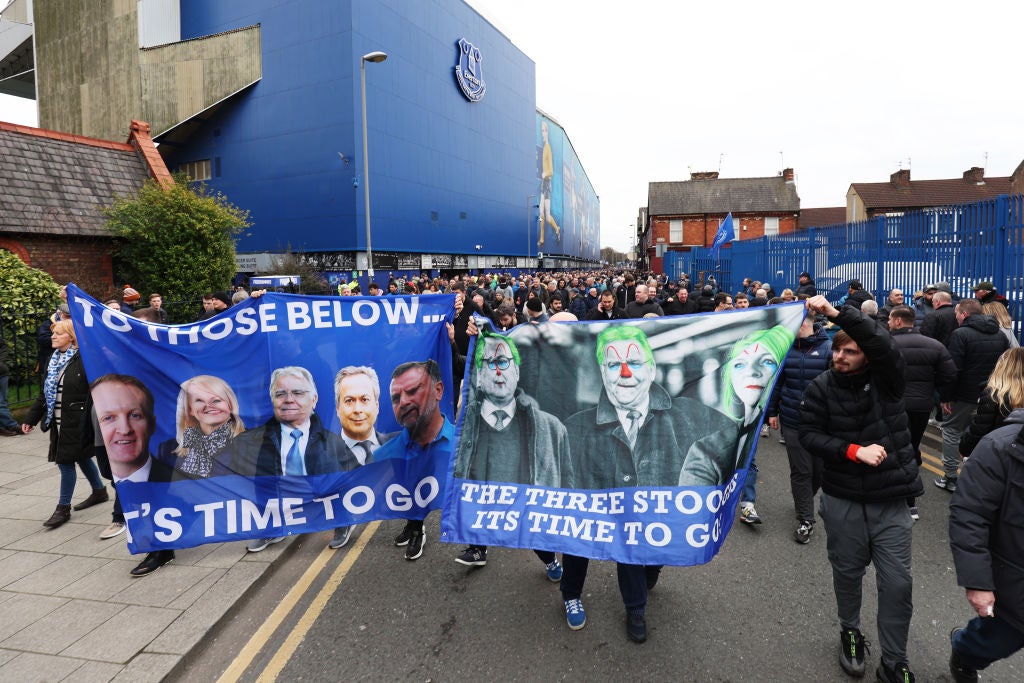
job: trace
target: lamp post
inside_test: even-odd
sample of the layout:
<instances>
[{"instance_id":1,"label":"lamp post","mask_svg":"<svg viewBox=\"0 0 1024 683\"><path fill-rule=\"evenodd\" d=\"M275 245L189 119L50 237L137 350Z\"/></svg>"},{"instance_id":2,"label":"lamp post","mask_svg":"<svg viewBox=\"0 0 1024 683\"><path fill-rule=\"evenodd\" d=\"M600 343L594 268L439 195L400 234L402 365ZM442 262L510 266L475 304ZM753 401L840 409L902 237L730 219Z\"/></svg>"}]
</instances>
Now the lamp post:
<instances>
[{"instance_id":1,"label":"lamp post","mask_svg":"<svg viewBox=\"0 0 1024 683\"><path fill-rule=\"evenodd\" d=\"M532 250L531 239L532 209L532 200L537 198L539 196L532 194L527 197L527 232L526 230L528 250L527 251L527 255L528 263L531 256L531 248Z\"/></svg>"},{"instance_id":2,"label":"lamp post","mask_svg":"<svg viewBox=\"0 0 1024 683\"><path fill-rule=\"evenodd\" d=\"M370 196L368 162L367 135L366 93L365 74L365 66L367 62L379 63L385 61L388 55L380 51L375 51L362 56L360 65L361 73L362 136L363 146L363 172L364 178L366 239L367 269L368 280L372 282L374 275L372 257L371 236Z\"/></svg>"}]
</instances>

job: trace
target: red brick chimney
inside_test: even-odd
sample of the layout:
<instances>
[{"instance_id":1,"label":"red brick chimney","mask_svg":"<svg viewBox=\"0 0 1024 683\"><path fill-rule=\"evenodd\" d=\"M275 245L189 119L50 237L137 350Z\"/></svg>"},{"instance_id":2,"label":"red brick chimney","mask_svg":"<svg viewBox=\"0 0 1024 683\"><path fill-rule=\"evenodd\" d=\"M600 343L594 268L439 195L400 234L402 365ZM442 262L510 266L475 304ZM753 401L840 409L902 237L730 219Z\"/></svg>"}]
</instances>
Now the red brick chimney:
<instances>
[{"instance_id":1,"label":"red brick chimney","mask_svg":"<svg viewBox=\"0 0 1024 683\"><path fill-rule=\"evenodd\" d=\"M787 168L782 171L782 176L785 182L794 182L794 170L791 168Z\"/></svg>"},{"instance_id":2,"label":"red brick chimney","mask_svg":"<svg viewBox=\"0 0 1024 683\"><path fill-rule=\"evenodd\" d=\"M150 135L150 125L144 121L132 120L130 126L130 132L128 141L142 157L148 168L151 177L157 180L162 186L166 187L174 184L173 178L167 168Z\"/></svg>"},{"instance_id":3,"label":"red brick chimney","mask_svg":"<svg viewBox=\"0 0 1024 683\"><path fill-rule=\"evenodd\" d=\"M890 183L897 188L902 187L909 187L910 183L910 169L901 169L894 173L890 177Z\"/></svg>"},{"instance_id":4,"label":"red brick chimney","mask_svg":"<svg viewBox=\"0 0 1024 683\"><path fill-rule=\"evenodd\" d=\"M719 175L719 171L709 171L707 172L691 172L691 180L701 180L718 179Z\"/></svg>"},{"instance_id":5,"label":"red brick chimney","mask_svg":"<svg viewBox=\"0 0 1024 683\"><path fill-rule=\"evenodd\" d=\"M985 183L984 176L984 169L980 167L971 167L971 168L963 172L963 181L970 183L980 185Z\"/></svg>"}]
</instances>

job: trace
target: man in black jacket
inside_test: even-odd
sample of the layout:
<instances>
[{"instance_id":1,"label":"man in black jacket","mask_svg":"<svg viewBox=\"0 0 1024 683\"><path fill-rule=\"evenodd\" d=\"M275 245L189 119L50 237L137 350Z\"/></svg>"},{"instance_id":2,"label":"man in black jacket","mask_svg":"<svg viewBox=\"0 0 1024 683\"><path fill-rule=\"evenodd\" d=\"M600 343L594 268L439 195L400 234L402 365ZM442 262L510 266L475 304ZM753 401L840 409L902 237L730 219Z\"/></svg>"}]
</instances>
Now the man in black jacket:
<instances>
[{"instance_id":1,"label":"man in black jacket","mask_svg":"<svg viewBox=\"0 0 1024 683\"><path fill-rule=\"evenodd\" d=\"M950 294L942 291L936 291L931 298L932 311L926 314L920 328L921 333L925 336L935 339L944 345L948 347L950 337L952 333L959 326Z\"/></svg>"},{"instance_id":2,"label":"man in black jacket","mask_svg":"<svg viewBox=\"0 0 1024 683\"><path fill-rule=\"evenodd\" d=\"M664 315L662 308L651 298L648 286L643 284L639 284L635 286L634 296L634 300L628 303L625 310L628 318L642 318L651 313L659 317Z\"/></svg>"},{"instance_id":3,"label":"man in black jacket","mask_svg":"<svg viewBox=\"0 0 1024 683\"><path fill-rule=\"evenodd\" d=\"M1017 408L1007 419L1007 425L984 437L963 469L960 486L951 501L949 527L950 544L957 573L957 584L964 588L968 602L978 615L963 628L955 629L951 634L952 651L949 666L956 683L979 680L977 671L1000 659L1006 658L1024 647L1024 561L1024 527L1019 523L1024 511L1024 409Z\"/></svg>"},{"instance_id":4,"label":"man in black jacket","mask_svg":"<svg viewBox=\"0 0 1024 683\"><path fill-rule=\"evenodd\" d=\"M585 319L588 320L600 320L605 321L609 320L624 319L628 317L623 309L617 306L615 294L608 289L601 293L599 304L589 312Z\"/></svg>"},{"instance_id":5,"label":"man in black jacket","mask_svg":"<svg viewBox=\"0 0 1024 683\"><path fill-rule=\"evenodd\" d=\"M875 564L878 589L877 630L883 655L876 673L879 681L913 681L906 653L912 610L911 546L913 522L904 500L923 492L914 455L903 398L906 362L886 331L851 305L837 311L822 295L808 299L807 309L824 315L843 328L833 339L831 369L818 376L806 388L800 411L799 439L809 452L825 461L819 512L824 522L840 624L840 665L849 675L864 676L866 649L860 627L863 575L868 564Z\"/></svg>"},{"instance_id":6,"label":"man in black jacket","mask_svg":"<svg viewBox=\"0 0 1024 683\"><path fill-rule=\"evenodd\" d=\"M811 277L809 272L802 272L799 276L799 283L794 292L795 296L799 297L802 295L808 298L815 296L817 294L814 280Z\"/></svg>"},{"instance_id":7,"label":"man in black jacket","mask_svg":"<svg viewBox=\"0 0 1024 683\"><path fill-rule=\"evenodd\" d=\"M983 315L981 303L975 299L963 299L956 305L955 312L959 326L951 335L948 347L958 371L957 380L952 401L941 404L948 418L942 422L942 457L944 474L934 480L934 485L953 493L957 486L957 472L960 464L959 443L962 432L970 422L977 408L977 403L986 382L999 358L1009 345L994 316Z\"/></svg>"}]
</instances>

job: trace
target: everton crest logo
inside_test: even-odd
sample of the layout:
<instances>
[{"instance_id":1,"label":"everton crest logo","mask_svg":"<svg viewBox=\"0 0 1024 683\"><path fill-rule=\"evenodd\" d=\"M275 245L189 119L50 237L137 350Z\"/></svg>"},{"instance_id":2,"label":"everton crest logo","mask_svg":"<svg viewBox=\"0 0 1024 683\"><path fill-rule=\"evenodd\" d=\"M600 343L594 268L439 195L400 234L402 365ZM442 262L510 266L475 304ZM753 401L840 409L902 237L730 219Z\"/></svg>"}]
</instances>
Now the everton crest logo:
<instances>
[{"instance_id":1,"label":"everton crest logo","mask_svg":"<svg viewBox=\"0 0 1024 683\"><path fill-rule=\"evenodd\" d=\"M455 75L459 86L466 99L472 102L477 102L483 99L486 89L482 69L482 60L481 51L471 43L462 38L457 42L458 52L458 62L455 68Z\"/></svg>"}]
</instances>

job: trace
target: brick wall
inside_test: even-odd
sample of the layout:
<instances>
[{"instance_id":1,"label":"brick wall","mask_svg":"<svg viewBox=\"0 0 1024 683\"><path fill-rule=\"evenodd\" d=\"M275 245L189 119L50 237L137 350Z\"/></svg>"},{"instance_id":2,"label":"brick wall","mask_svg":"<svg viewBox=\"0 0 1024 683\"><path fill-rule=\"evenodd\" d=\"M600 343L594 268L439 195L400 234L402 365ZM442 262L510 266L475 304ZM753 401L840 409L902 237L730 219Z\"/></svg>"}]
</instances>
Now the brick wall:
<instances>
[{"instance_id":1,"label":"brick wall","mask_svg":"<svg viewBox=\"0 0 1024 683\"><path fill-rule=\"evenodd\" d=\"M47 271L58 284L73 282L90 294L100 299L114 292L111 255L112 241L108 239L75 237L68 238L19 234L0 237L0 247L12 252L28 262L31 267Z\"/></svg>"}]
</instances>

